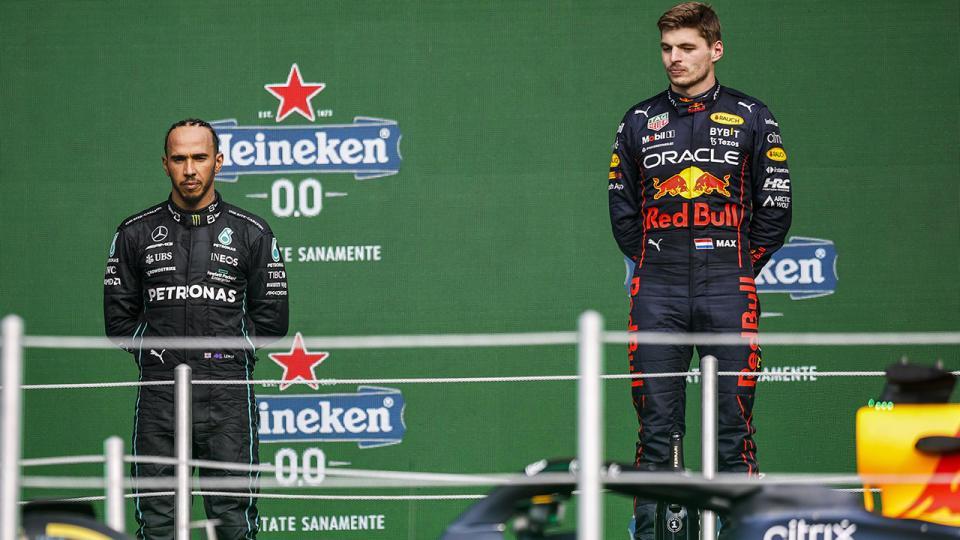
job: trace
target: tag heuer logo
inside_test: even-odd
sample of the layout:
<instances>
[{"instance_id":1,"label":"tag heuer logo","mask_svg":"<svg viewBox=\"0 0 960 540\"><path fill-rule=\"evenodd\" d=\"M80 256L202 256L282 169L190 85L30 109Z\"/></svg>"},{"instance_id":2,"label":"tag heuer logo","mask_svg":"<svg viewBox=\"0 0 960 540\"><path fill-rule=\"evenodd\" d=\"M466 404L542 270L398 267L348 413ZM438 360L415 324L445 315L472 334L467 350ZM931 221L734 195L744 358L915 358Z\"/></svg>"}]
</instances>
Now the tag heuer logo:
<instances>
[{"instance_id":1,"label":"tag heuer logo","mask_svg":"<svg viewBox=\"0 0 960 540\"><path fill-rule=\"evenodd\" d=\"M669 121L669 113L666 112L655 116L649 119L647 125L648 129L658 131L667 125Z\"/></svg>"}]
</instances>

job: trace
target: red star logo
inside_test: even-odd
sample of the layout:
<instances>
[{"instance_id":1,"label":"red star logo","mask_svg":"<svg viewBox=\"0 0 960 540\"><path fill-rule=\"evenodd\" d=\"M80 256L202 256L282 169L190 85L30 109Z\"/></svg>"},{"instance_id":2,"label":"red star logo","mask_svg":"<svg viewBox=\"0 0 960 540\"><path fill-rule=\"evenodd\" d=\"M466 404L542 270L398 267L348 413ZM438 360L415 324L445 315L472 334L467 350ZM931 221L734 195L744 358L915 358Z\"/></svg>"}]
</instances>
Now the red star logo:
<instances>
[{"instance_id":1,"label":"red star logo","mask_svg":"<svg viewBox=\"0 0 960 540\"><path fill-rule=\"evenodd\" d=\"M269 353L269 357L284 369L280 391L284 390L289 387L298 379L303 381L316 380L313 369L321 363L330 355L326 352L311 353L304 347L301 333L297 332L293 346L288 353ZM311 388L318 390L319 384L315 383L307 383Z\"/></svg>"},{"instance_id":2,"label":"red star logo","mask_svg":"<svg viewBox=\"0 0 960 540\"><path fill-rule=\"evenodd\" d=\"M311 121L315 120L314 111L310 103L310 99L325 88L325 83L304 83L296 63L293 63L286 84L265 84L264 88L280 100L276 121L280 122L293 112L297 112Z\"/></svg>"}]
</instances>

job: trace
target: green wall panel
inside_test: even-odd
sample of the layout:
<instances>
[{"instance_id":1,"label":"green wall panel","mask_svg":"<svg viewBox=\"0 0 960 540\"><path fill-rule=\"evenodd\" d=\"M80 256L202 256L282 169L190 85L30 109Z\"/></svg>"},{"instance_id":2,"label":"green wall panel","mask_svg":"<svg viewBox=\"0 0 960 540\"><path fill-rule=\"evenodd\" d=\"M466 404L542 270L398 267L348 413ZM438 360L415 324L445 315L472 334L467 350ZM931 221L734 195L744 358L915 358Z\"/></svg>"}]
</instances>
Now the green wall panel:
<instances>
[{"instance_id":1,"label":"green wall panel","mask_svg":"<svg viewBox=\"0 0 960 540\"><path fill-rule=\"evenodd\" d=\"M574 330L579 313L592 308L603 314L607 329L625 330L627 311L622 259L610 233L604 184L615 128L626 108L666 87L654 21L672 2L188 2L7 2L0 23L0 216L2 227L0 314L19 313L30 335L102 336L101 278L112 233L123 218L165 198L170 188L160 164L163 134L171 123L188 115L252 126L351 124L357 116L394 120L402 134L398 174L363 180L341 173L251 174L217 185L225 199L266 218L290 254L291 330L307 336L513 332ZM791 235L833 240L838 253L836 291L831 295L797 301L784 294L764 294L765 332L957 331L960 327L960 227L958 53L959 4L953 0L772 3L722 0L714 4L723 22L725 54L717 69L720 81L764 100L780 121L792 171L795 211ZM386 385L404 394L406 431L400 444L366 449L344 442L262 444L262 459L271 462L279 448L322 448L328 461L359 469L465 473L514 472L543 457L575 454L576 383L554 382ZM760 463L769 472L854 472L854 411L882 389L880 378L807 377L797 381L767 380L759 385L756 412ZM518 348L334 350L315 372L321 378L479 377L576 374L574 346ZM24 457L101 453L104 438L117 433L130 443L134 389L26 390ZM265 531L260 537L432 538L470 501L292 501L262 499L263 517L294 516L298 532ZM766 369L879 370L903 357L960 369L957 346L770 346L763 349ZM24 376L28 384L137 380L136 365L120 350L29 349ZM626 380L605 382L605 458L632 460L636 425ZM263 85L283 83L295 62L305 81L327 85L310 103L321 114L313 122L296 113L276 123L279 102ZM325 196L317 216L283 217L283 178L296 188L316 180ZM384 515L384 530L304 532L304 516ZM299 248L379 245L380 260L357 262L300 261ZM698 384L689 385L687 465L698 468ZM625 530L631 509L627 499L606 498L607 531ZM357 386L260 388L260 394L354 393ZM365 494L479 494L484 488L363 490ZM627 372L625 345L605 346L606 373ZM265 353L261 354L255 378L276 380L283 372ZM28 490L27 497L89 495L92 491ZM99 466L79 465L69 473L99 475ZM30 474L63 474L65 469L43 468ZM296 209L314 208L296 195ZM326 487L309 493L345 494Z\"/></svg>"}]
</instances>

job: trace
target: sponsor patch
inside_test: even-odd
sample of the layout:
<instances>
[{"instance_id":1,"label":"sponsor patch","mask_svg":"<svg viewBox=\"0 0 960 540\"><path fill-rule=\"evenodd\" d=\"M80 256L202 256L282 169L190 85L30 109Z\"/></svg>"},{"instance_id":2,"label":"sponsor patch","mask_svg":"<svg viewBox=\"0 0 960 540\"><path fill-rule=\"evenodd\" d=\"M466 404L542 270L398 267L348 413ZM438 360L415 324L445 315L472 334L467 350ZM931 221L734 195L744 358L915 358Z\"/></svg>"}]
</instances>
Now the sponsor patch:
<instances>
[{"instance_id":1,"label":"sponsor patch","mask_svg":"<svg viewBox=\"0 0 960 540\"><path fill-rule=\"evenodd\" d=\"M740 116L728 113L722 112L717 112L710 115L712 121L720 124L729 125L740 125L744 123L744 119Z\"/></svg>"},{"instance_id":2,"label":"sponsor patch","mask_svg":"<svg viewBox=\"0 0 960 540\"><path fill-rule=\"evenodd\" d=\"M649 119L647 125L648 129L655 131L658 131L664 127L669 124L669 113L665 112L655 116Z\"/></svg>"},{"instance_id":3,"label":"sponsor patch","mask_svg":"<svg viewBox=\"0 0 960 540\"><path fill-rule=\"evenodd\" d=\"M784 161L787 159L787 155L783 149L779 147L775 147L768 150L766 154L768 158L777 161Z\"/></svg>"}]
</instances>

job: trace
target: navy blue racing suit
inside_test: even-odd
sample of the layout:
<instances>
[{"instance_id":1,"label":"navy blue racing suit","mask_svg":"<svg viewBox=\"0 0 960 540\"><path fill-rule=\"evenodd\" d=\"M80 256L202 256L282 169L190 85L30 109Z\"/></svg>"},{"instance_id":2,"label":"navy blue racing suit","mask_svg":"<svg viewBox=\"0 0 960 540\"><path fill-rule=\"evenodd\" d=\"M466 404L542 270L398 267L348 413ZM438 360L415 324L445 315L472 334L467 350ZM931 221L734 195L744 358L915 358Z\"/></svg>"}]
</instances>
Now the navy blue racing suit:
<instances>
[{"instance_id":1,"label":"navy blue racing suit","mask_svg":"<svg viewBox=\"0 0 960 540\"><path fill-rule=\"evenodd\" d=\"M678 332L734 332L743 335L743 345L727 346L696 345L699 356L714 355L721 371L743 372L740 377L720 376L718 392L718 468L722 471L758 472L752 410L761 354L757 335L760 309L753 278L784 241L791 221L791 193L789 172L777 122L765 105L756 99L718 84L692 100L667 90L628 109L618 129L609 171L609 207L613 234L622 252L636 264L630 283L629 331ZM632 379L632 393L639 423L636 465L652 469L667 469L670 433L685 433L685 377ZM631 374L647 374L689 371L693 345L641 345L634 341L627 345ZM652 514L652 506L638 507L637 528L646 527L644 514Z\"/></svg>"}]
</instances>

